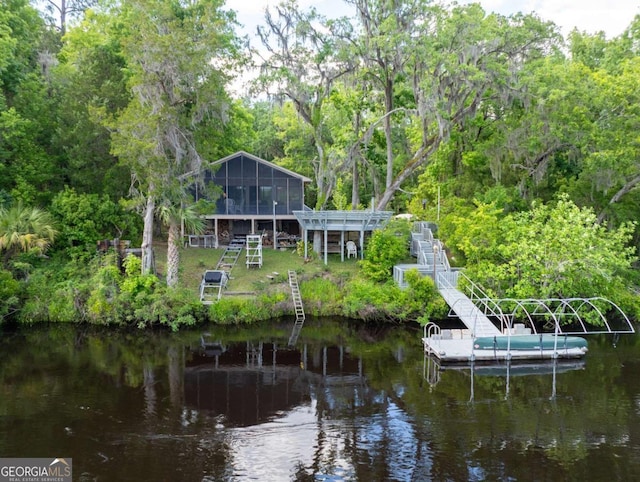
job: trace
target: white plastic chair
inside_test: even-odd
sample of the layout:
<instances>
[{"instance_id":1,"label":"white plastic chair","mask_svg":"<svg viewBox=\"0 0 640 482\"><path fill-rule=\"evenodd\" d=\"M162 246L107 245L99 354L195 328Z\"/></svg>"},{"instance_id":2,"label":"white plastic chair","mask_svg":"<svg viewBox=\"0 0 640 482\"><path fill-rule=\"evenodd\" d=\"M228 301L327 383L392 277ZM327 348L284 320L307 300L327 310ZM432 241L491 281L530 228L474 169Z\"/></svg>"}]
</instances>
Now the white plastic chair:
<instances>
[{"instance_id":1,"label":"white plastic chair","mask_svg":"<svg viewBox=\"0 0 640 482\"><path fill-rule=\"evenodd\" d=\"M352 241L347 241L346 245L347 253L347 258L350 258L353 254L353 257L357 258L357 248L356 244Z\"/></svg>"}]
</instances>

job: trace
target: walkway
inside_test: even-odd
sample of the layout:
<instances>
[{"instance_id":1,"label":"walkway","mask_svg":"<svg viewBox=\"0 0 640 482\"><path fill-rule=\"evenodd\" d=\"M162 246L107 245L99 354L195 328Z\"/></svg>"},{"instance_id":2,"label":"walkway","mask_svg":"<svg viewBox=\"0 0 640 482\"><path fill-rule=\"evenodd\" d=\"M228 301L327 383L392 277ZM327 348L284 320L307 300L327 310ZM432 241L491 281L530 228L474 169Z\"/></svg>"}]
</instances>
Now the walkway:
<instances>
[{"instance_id":1,"label":"walkway","mask_svg":"<svg viewBox=\"0 0 640 482\"><path fill-rule=\"evenodd\" d=\"M423 340L426 351L445 361L455 361L513 359L578 358L585 355L586 348L568 348L567 335L582 335L596 333L634 333L635 329L626 315L615 303L603 298L535 299L492 299L482 289L459 270L451 268L442 243L433 236L431 223L420 222L415 224L411 244L411 254L417 258L417 264L394 265L394 280L401 287L407 287L404 274L412 269L432 278L439 292L450 308L449 315L458 317L466 328L441 330L439 326L433 323L426 324ZM540 337L540 347L543 338L536 328L550 323L552 328L551 332L544 335L553 337L552 347L541 349L514 349L511 340L524 340L522 335ZM489 350L480 348L484 341L477 338L493 338L493 348ZM591 325L582 318L588 313L591 318L597 317L601 323ZM498 349L501 336L508 339L507 349ZM615 328L609 318L620 320ZM465 279L461 289L457 279L461 277ZM618 316L604 316L615 312ZM516 319L525 323L515 323Z\"/></svg>"},{"instance_id":2,"label":"walkway","mask_svg":"<svg viewBox=\"0 0 640 482\"><path fill-rule=\"evenodd\" d=\"M471 333L474 337L497 336L502 334L500 331L480 309L463 293L457 289L453 288L440 288L439 291L451 309L460 319Z\"/></svg>"}]
</instances>

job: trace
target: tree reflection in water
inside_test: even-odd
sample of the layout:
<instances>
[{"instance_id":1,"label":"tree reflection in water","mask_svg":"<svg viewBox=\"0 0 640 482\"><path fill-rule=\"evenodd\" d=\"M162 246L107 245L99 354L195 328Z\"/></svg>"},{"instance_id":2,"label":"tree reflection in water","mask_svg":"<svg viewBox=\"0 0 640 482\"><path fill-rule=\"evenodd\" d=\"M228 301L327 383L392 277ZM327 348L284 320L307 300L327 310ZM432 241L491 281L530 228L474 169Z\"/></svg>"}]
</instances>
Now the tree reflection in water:
<instances>
[{"instance_id":1,"label":"tree reflection in water","mask_svg":"<svg viewBox=\"0 0 640 482\"><path fill-rule=\"evenodd\" d=\"M4 333L0 339L0 453L7 457L37 457L63 453L73 458L75 473L103 480L512 480L639 479L640 469L637 457L640 424L635 401L640 400L638 338L622 337L615 348L607 337L590 338L590 351L583 364L527 367L532 373L524 375L520 366L452 370L427 367L418 329L369 327L338 320L307 321L294 348L287 347L292 322L240 327L208 327L206 332L160 333L121 333L71 326L56 326Z\"/></svg>"}]
</instances>

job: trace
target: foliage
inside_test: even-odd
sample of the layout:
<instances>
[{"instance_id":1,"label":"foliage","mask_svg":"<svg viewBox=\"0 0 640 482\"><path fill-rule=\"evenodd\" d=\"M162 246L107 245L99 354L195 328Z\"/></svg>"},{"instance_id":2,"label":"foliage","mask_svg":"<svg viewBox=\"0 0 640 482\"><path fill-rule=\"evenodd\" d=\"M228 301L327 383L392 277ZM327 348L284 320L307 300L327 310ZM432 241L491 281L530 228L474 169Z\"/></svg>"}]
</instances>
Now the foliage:
<instances>
[{"instance_id":1,"label":"foliage","mask_svg":"<svg viewBox=\"0 0 640 482\"><path fill-rule=\"evenodd\" d=\"M365 257L360 263L363 274L372 280L380 282L388 280L392 273L393 266L408 256L408 248L409 240L407 232L397 231L392 224L384 229L374 231L367 245L365 252Z\"/></svg>"},{"instance_id":2,"label":"foliage","mask_svg":"<svg viewBox=\"0 0 640 482\"><path fill-rule=\"evenodd\" d=\"M495 260L498 255L498 245L501 241L501 230L500 225L502 211L493 204L486 204L478 203L473 211L459 215L454 213L448 216L447 223L451 226L447 235L447 244L463 254L469 264L476 264L483 260Z\"/></svg>"},{"instance_id":3,"label":"foliage","mask_svg":"<svg viewBox=\"0 0 640 482\"><path fill-rule=\"evenodd\" d=\"M538 204L530 211L508 215L501 222L498 229L494 230L490 243L496 254L468 266L468 275L499 297L524 298L562 298L603 296L615 301L623 298L627 288L624 281L635 259L634 248L627 246L634 228L633 224L625 224L614 230L609 230L596 222L596 217L591 209L578 207L564 195L555 203L546 205ZM467 249L478 250L478 245Z\"/></svg>"},{"instance_id":4,"label":"foliage","mask_svg":"<svg viewBox=\"0 0 640 482\"><path fill-rule=\"evenodd\" d=\"M350 206L348 202L347 197L344 192L344 183L342 178L338 178L333 194L332 199L332 204L336 210L348 210Z\"/></svg>"},{"instance_id":5,"label":"foliage","mask_svg":"<svg viewBox=\"0 0 640 482\"><path fill-rule=\"evenodd\" d=\"M13 278L12 272L0 269L0 324L11 315L13 314L18 307L20 299L19 298L21 286L19 282Z\"/></svg>"},{"instance_id":6,"label":"foliage","mask_svg":"<svg viewBox=\"0 0 640 482\"><path fill-rule=\"evenodd\" d=\"M367 280L353 280L348 286L344 301L344 315L348 317L362 319L368 321L379 321L384 319L397 320L403 317L403 305L406 300L404 294L395 284L389 283L382 284Z\"/></svg>"},{"instance_id":7,"label":"foliage","mask_svg":"<svg viewBox=\"0 0 640 482\"><path fill-rule=\"evenodd\" d=\"M385 283L379 283L364 279L357 279L349 283L345 288L344 306L343 311L344 316L371 321L418 321L425 322L432 318L439 319L446 317L446 306L430 277L423 277L415 270L410 270L404 275L410 286L406 289L401 289L392 280Z\"/></svg>"},{"instance_id":8,"label":"foliage","mask_svg":"<svg viewBox=\"0 0 640 482\"><path fill-rule=\"evenodd\" d=\"M300 280L300 293L303 299L306 313L316 316L324 316L342 312L341 311L343 292L334 279L320 275L309 279Z\"/></svg>"},{"instance_id":9,"label":"foliage","mask_svg":"<svg viewBox=\"0 0 640 482\"><path fill-rule=\"evenodd\" d=\"M414 315L416 320L423 324L434 319L438 320L446 318L449 307L439 293L431 277L427 276L423 276L416 270L410 270L405 273L405 279L409 285L407 290L408 298L408 305L405 309Z\"/></svg>"},{"instance_id":10,"label":"foliage","mask_svg":"<svg viewBox=\"0 0 640 482\"><path fill-rule=\"evenodd\" d=\"M7 209L0 207L0 253L4 253L3 259L5 263L18 252L34 252L38 254L43 254L54 240L57 232L50 214L38 208L25 206L20 202Z\"/></svg>"},{"instance_id":11,"label":"foliage","mask_svg":"<svg viewBox=\"0 0 640 482\"><path fill-rule=\"evenodd\" d=\"M70 188L66 188L56 195L52 203L51 213L57 220L60 227L60 232L56 240L56 246L64 250L71 257L79 256L86 258L95 252L97 242L104 239L124 238L132 240L135 244L139 243L140 229L140 222L139 217L130 211L126 211L119 205L110 200L107 195L89 194L81 194Z\"/></svg>"},{"instance_id":12,"label":"foliage","mask_svg":"<svg viewBox=\"0 0 640 482\"><path fill-rule=\"evenodd\" d=\"M142 295L148 295L152 293L154 288L158 282L158 278L154 275L150 274L143 274L141 269L142 261L137 257L133 255L128 255L123 262L123 264L125 271L125 275L120 284L120 288L122 292L127 294L135 299Z\"/></svg>"}]
</instances>

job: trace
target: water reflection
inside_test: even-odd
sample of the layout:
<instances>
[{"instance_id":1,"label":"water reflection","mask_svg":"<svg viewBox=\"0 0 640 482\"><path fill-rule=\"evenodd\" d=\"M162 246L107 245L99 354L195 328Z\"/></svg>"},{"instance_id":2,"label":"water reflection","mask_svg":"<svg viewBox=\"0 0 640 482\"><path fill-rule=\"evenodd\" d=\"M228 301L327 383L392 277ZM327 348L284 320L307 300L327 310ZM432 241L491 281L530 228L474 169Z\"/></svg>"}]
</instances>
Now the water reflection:
<instances>
[{"instance_id":1,"label":"water reflection","mask_svg":"<svg viewBox=\"0 0 640 482\"><path fill-rule=\"evenodd\" d=\"M549 398L554 399L556 395L557 374L586 369L584 359L577 360L565 359L556 359L539 362L527 361L513 361L498 360L491 362L462 364L464 363L442 365L439 360L425 353L423 364L423 377L432 387L438 384L444 371L453 370L466 373L470 381L470 401L474 400L475 395L474 388L474 378L479 377L499 377L504 379L505 399L509 399L510 391L510 384L512 377L534 376L549 375L552 381L552 386Z\"/></svg>"},{"instance_id":2,"label":"water reflection","mask_svg":"<svg viewBox=\"0 0 640 482\"><path fill-rule=\"evenodd\" d=\"M364 327L339 320L307 321L294 347L289 347L291 324L279 323L248 327L211 327L207 332L159 333L118 333L65 326L5 333L0 338L0 454L7 457L71 455L78 480L361 480L365 481L388 480L632 480L640 478L640 376L640 346L636 337L619 339L616 346L606 337L590 339L590 350L584 362L527 366L527 375L516 365L455 369L429 366L420 347L420 332L405 328Z\"/></svg>"}]
</instances>

